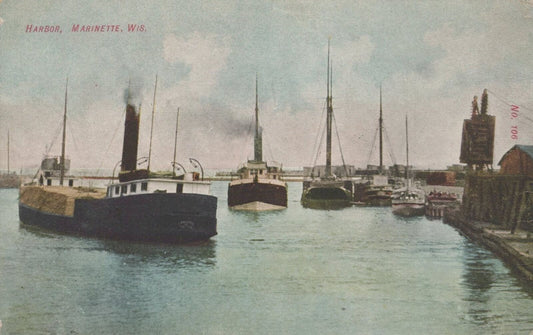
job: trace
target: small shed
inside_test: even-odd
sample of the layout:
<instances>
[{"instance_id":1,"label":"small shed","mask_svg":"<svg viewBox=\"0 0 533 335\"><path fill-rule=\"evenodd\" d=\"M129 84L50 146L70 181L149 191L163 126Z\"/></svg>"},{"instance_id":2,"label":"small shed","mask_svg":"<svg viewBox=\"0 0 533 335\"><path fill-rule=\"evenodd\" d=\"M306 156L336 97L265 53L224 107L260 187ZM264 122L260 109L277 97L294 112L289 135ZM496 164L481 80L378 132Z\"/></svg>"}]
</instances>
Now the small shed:
<instances>
[{"instance_id":1,"label":"small shed","mask_svg":"<svg viewBox=\"0 0 533 335\"><path fill-rule=\"evenodd\" d=\"M500 170L500 174L511 175L518 175L527 176L533 179L533 145L514 145L510 150L505 153L497 165L501 166Z\"/></svg>"}]
</instances>

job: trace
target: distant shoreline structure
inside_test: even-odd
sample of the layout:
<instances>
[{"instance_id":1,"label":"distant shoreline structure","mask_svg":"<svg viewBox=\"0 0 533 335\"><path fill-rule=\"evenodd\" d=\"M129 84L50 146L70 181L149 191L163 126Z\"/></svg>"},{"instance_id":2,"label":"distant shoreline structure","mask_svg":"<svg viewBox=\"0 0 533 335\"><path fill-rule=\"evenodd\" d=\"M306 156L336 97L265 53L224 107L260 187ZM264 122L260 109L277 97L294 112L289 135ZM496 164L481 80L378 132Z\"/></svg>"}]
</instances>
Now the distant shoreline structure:
<instances>
[{"instance_id":1,"label":"distant shoreline structure","mask_svg":"<svg viewBox=\"0 0 533 335\"><path fill-rule=\"evenodd\" d=\"M459 184L463 179L464 171L464 165L455 164L449 166L445 169L426 169L414 168L415 179L426 180L430 174L455 172L456 180ZM83 179L97 181L113 180L112 171L93 169L87 169L73 169L71 174L78 178ZM237 170L222 168L224 169L206 169L205 174L205 180L216 181L230 181L238 178ZM293 182L300 182L312 172L309 167L295 167L291 168L284 168L281 178L286 181ZM352 166L348 169L349 173L349 177L364 179L378 173L377 166L370 165L365 168L356 168ZM30 167L22 170L19 174L24 180L32 179L34 173ZM401 165L388 167L385 171L392 175L395 173L401 173L405 167ZM165 171L160 171L159 173L165 173ZM344 168L338 171L344 171ZM331 167L335 171L335 167Z\"/></svg>"}]
</instances>

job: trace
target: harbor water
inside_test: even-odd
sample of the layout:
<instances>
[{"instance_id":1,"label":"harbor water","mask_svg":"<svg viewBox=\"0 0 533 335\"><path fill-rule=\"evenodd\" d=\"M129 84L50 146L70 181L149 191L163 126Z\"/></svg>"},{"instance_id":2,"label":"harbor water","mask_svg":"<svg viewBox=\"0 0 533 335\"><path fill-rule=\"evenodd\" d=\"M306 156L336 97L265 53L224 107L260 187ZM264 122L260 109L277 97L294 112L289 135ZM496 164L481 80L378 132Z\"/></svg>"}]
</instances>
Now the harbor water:
<instances>
[{"instance_id":1,"label":"harbor water","mask_svg":"<svg viewBox=\"0 0 533 335\"><path fill-rule=\"evenodd\" d=\"M218 234L208 244L197 246L177 246L120 242L56 234L33 228L21 227L18 220L17 189L0 190L0 334L393 334L530 334L533 330L533 286L519 278L490 252L469 241L454 229L438 220L429 220L423 217L404 219L393 216L390 208L369 208L355 207L332 211L305 209L299 204L302 183L289 183L289 204L287 209L274 212L251 213L230 211L227 207L227 182L213 182L212 191L218 198Z\"/></svg>"}]
</instances>

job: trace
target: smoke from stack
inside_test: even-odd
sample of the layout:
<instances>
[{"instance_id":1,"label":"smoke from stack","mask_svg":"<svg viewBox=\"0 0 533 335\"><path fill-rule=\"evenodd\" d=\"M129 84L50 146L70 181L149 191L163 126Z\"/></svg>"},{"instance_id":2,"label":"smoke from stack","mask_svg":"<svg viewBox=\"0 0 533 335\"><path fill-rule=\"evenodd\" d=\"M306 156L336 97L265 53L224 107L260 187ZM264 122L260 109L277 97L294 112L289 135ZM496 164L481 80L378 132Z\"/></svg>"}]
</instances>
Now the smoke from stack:
<instances>
[{"instance_id":1,"label":"smoke from stack","mask_svg":"<svg viewBox=\"0 0 533 335\"><path fill-rule=\"evenodd\" d=\"M135 79L137 80L130 81L128 85L128 88L124 90L124 96L123 96L125 105L126 104L134 105L138 105L141 103L142 99L142 80L140 79Z\"/></svg>"}]
</instances>

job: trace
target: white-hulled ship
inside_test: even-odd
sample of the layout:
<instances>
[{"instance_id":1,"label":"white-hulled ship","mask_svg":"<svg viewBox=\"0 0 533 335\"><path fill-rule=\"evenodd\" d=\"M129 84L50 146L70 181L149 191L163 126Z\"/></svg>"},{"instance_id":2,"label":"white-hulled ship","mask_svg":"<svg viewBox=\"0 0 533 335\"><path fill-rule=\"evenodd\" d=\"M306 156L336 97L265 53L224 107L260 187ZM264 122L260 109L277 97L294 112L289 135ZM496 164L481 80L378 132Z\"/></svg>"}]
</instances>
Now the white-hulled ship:
<instances>
[{"instance_id":1,"label":"white-hulled ship","mask_svg":"<svg viewBox=\"0 0 533 335\"><path fill-rule=\"evenodd\" d=\"M228 184L228 205L231 209L238 210L258 211L275 210L283 209L287 207L287 184L281 180L281 175L282 171L280 165L267 165L262 156L262 135L259 123L258 94L257 91L257 77L256 79L255 129L254 146L254 159L245 163L243 167L238 170L239 175L239 179L233 180Z\"/></svg>"},{"instance_id":2,"label":"white-hulled ship","mask_svg":"<svg viewBox=\"0 0 533 335\"><path fill-rule=\"evenodd\" d=\"M411 179L406 179L407 183L404 187L394 190L392 194L392 212L397 215L407 217L416 216L420 216L425 214L425 191L415 184L411 184Z\"/></svg>"},{"instance_id":3,"label":"white-hulled ship","mask_svg":"<svg viewBox=\"0 0 533 335\"><path fill-rule=\"evenodd\" d=\"M392 196L392 212L397 215L407 217L424 215L425 211L425 192L417 183L413 183L413 179L409 174L409 157L408 134L408 126L407 115L406 118L406 158L407 162L405 174L405 186L393 191Z\"/></svg>"},{"instance_id":4,"label":"white-hulled ship","mask_svg":"<svg viewBox=\"0 0 533 335\"><path fill-rule=\"evenodd\" d=\"M210 194L210 183L187 177L180 179L167 179L153 178L148 169L140 170L136 169L139 126L139 114L131 103L127 102L123 149L119 182L111 184L105 189L82 188L63 186L65 162L65 146L66 100L65 96L65 115L63 125L63 136L62 153L60 161L60 186L35 185L25 185L20 188L19 205L19 217L22 224L37 226L58 232L127 240L175 243L188 243L204 241L217 234L216 227L217 198Z\"/></svg>"},{"instance_id":5,"label":"white-hulled ship","mask_svg":"<svg viewBox=\"0 0 533 335\"><path fill-rule=\"evenodd\" d=\"M301 198L302 206L309 208L322 209L336 209L351 206L353 197L352 192L353 186L351 180L335 176L332 172L331 159L331 152L333 115L332 98L331 94L332 78L330 74L331 66L330 60L329 41L328 42L328 58L327 81L327 102L326 139L326 164L325 173L320 176L313 175L309 178L304 179L303 184L303 190Z\"/></svg>"}]
</instances>

